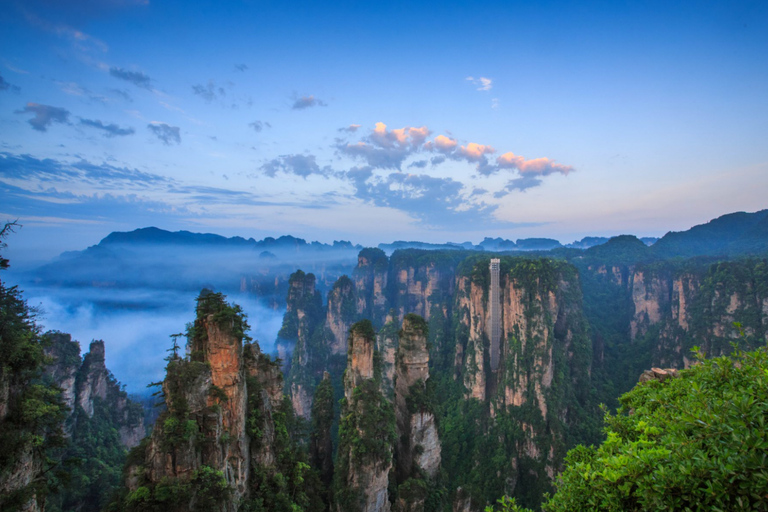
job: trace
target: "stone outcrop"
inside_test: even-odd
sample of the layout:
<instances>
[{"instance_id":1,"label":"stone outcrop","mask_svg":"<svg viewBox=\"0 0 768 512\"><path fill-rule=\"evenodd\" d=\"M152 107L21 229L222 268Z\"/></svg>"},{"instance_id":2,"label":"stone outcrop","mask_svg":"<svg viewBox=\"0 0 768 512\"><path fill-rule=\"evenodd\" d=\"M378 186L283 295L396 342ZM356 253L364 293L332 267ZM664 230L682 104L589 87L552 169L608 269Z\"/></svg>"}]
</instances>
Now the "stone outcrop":
<instances>
[{"instance_id":1,"label":"stone outcrop","mask_svg":"<svg viewBox=\"0 0 768 512\"><path fill-rule=\"evenodd\" d=\"M50 332L45 335L49 344L45 351L51 362L45 369L45 376L61 388L63 401L69 410L65 425L65 433L70 436L78 426L78 411L93 419L97 401L101 401L105 407L103 420L111 422L114 428L118 430L121 444L126 448L137 446L146 434L144 423L142 406L129 400L126 393L107 368L105 362L105 343L100 340L91 342L88 352L80 359L80 348L78 342L72 340L69 334Z\"/></svg>"},{"instance_id":2,"label":"stone outcrop","mask_svg":"<svg viewBox=\"0 0 768 512\"><path fill-rule=\"evenodd\" d=\"M347 338L350 327L358 318L356 293L355 284L346 276L342 276L334 285L328 295L326 319L326 325L332 335L329 345L330 351L332 355L346 354L347 350Z\"/></svg>"},{"instance_id":3,"label":"stone outcrop","mask_svg":"<svg viewBox=\"0 0 768 512\"><path fill-rule=\"evenodd\" d=\"M677 377L679 373L677 369L670 368L664 369L657 368L653 368L645 371L639 376L638 382L642 383L652 381L656 381L663 382L668 379Z\"/></svg>"},{"instance_id":4,"label":"stone outcrop","mask_svg":"<svg viewBox=\"0 0 768 512\"><path fill-rule=\"evenodd\" d=\"M388 260L385 253L381 249L373 248L367 248L360 252L358 258L358 264L354 272L354 279L357 292L357 312L360 318L370 319L374 326L383 325L388 311L388 284L389 280L388 269Z\"/></svg>"},{"instance_id":5,"label":"stone outcrop","mask_svg":"<svg viewBox=\"0 0 768 512\"><path fill-rule=\"evenodd\" d=\"M321 294L316 288L315 276L298 270L290 276L287 308L282 327L278 334L278 350L279 354L293 348L290 364L285 367L291 400L296 414L305 419L309 419L311 413L312 397L317 378L316 371L318 360L324 355L318 352L318 346L312 342L317 330L322 329L325 318Z\"/></svg>"},{"instance_id":6,"label":"stone outcrop","mask_svg":"<svg viewBox=\"0 0 768 512\"><path fill-rule=\"evenodd\" d=\"M269 474L277 461L274 413L283 401L281 372L277 364L261 352L257 344L243 343L245 325L239 308L227 305L220 294L208 294L198 298L198 315L191 332L189 358L172 357L167 367L167 375L162 385L167 411L160 416L144 453L143 464L127 469L129 490L134 491L141 485L149 488L172 481L189 482L199 477L201 471L212 470L220 472L228 490L227 499L219 499L213 510L235 512L260 483L252 481L256 473ZM199 497L193 492L190 505Z\"/></svg>"},{"instance_id":7,"label":"stone outcrop","mask_svg":"<svg viewBox=\"0 0 768 512\"><path fill-rule=\"evenodd\" d=\"M312 420L312 429L310 441L310 456L312 465L319 470L321 482L329 492L332 485L334 469L333 461L332 427L334 416L334 407L333 392L330 373L325 372L322 382L318 386L313 399ZM330 493L326 500L330 503Z\"/></svg>"},{"instance_id":8,"label":"stone outcrop","mask_svg":"<svg viewBox=\"0 0 768 512\"><path fill-rule=\"evenodd\" d=\"M391 510L388 494L388 478L392 465L392 447L395 441L394 414L391 402L385 398L380 389L380 370L375 371L374 360L375 334L370 321L364 320L353 325L350 330L347 366L344 381L345 398L342 407L338 462L336 476L337 483L336 504L338 512L385 512Z\"/></svg>"},{"instance_id":9,"label":"stone outcrop","mask_svg":"<svg viewBox=\"0 0 768 512\"><path fill-rule=\"evenodd\" d=\"M427 346L427 325L423 318L414 314L406 314L399 336L396 365L395 407L397 430L396 459L396 479L399 485L398 511L422 511L426 494L415 490L426 489L426 485L420 486L415 484L414 480L434 479L439 469L441 460L441 449L434 414L432 410L432 400L427 387L429 376L429 352Z\"/></svg>"}]
</instances>

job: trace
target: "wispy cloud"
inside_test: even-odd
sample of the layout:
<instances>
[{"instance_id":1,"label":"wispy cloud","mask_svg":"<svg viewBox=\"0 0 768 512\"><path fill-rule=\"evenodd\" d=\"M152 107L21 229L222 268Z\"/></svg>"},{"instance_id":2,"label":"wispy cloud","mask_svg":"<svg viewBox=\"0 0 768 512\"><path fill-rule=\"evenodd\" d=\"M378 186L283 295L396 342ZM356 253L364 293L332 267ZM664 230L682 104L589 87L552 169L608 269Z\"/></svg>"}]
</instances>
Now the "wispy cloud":
<instances>
[{"instance_id":1,"label":"wispy cloud","mask_svg":"<svg viewBox=\"0 0 768 512\"><path fill-rule=\"evenodd\" d=\"M8 82L0 75L0 91L7 91L9 90L13 92L19 93L20 91L20 87L16 85L11 84Z\"/></svg>"},{"instance_id":2,"label":"wispy cloud","mask_svg":"<svg viewBox=\"0 0 768 512\"><path fill-rule=\"evenodd\" d=\"M180 131L180 127L171 126L165 123L163 123L154 121L146 126L162 142L166 145L179 144L181 143Z\"/></svg>"},{"instance_id":3,"label":"wispy cloud","mask_svg":"<svg viewBox=\"0 0 768 512\"><path fill-rule=\"evenodd\" d=\"M31 113L35 116L27 122L37 131L45 132L53 123L68 123L70 112L63 108L29 102L23 109L16 111L17 114L27 114Z\"/></svg>"},{"instance_id":4,"label":"wispy cloud","mask_svg":"<svg viewBox=\"0 0 768 512\"><path fill-rule=\"evenodd\" d=\"M278 172L299 176L305 179L313 174L324 176L326 177L333 172L329 165L322 168L317 164L315 155L292 154L294 155L284 155L269 161L264 164L260 168L264 174L270 177L275 177Z\"/></svg>"},{"instance_id":5,"label":"wispy cloud","mask_svg":"<svg viewBox=\"0 0 768 512\"><path fill-rule=\"evenodd\" d=\"M225 90L222 86L217 86L213 80L209 80L206 85L201 84L193 85L192 87L193 93L199 96L208 102L210 102L218 98L227 95Z\"/></svg>"},{"instance_id":6,"label":"wispy cloud","mask_svg":"<svg viewBox=\"0 0 768 512\"><path fill-rule=\"evenodd\" d=\"M350 124L349 126L341 128L338 129L339 132L354 133L362 126L358 124Z\"/></svg>"},{"instance_id":7,"label":"wispy cloud","mask_svg":"<svg viewBox=\"0 0 768 512\"><path fill-rule=\"evenodd\" d=\"M234 66L237 71L244 72L249 69L247 65L245 64L235 64L235 66Z\"/></svg>"},{"instance_id":8,"label":"wispy cloud","mask_svg":"<svg viewBox=\"0 0 768 512\"><path fill-rule=\"evenodd\" d=\"M261 120L256 120L252 122L247 125L252 128L255 132L259 133L260 132L265 128L271 128L271 124L269 122L259 121Z\"/></svg>"},{"instance_id":9,"label":"wispy cloud","mask_svg":"<svg viewBox=\"0 0 768 512\"><path fill-rule=\"evenodd\" d=\"M469 75L465 80L469 81L476 86L478 91L488 91L492 89L493 83L492 79L484 77L480 77L476 78Z\"/></svg>"},{"instance_id":10,"label":"wispy cloud","mask_svg":"<svg viewBox=\"0 0 768 512\"><path fill-rule=\"evenodd\" d=\"M106 163L96 164L83 160L72 163L67 163L53 159L39 159L27 154L14 154L0 151L0 178L5 179L19 180L28 183L34 179L42 182L79 183L86 183L103 187L115 187L133 189L170 182L168 178L155 174L148 173L125 167L120 167Z\"/></svg>"},{"instance_id":11,"label":"wispy cloud","mask_svg":"<svg viewBox=\"0 0 768 512\"><path fill-rule=\"evenodd\" d=\"M114 77L131 83L138 87L150 90L152 79L144 73L137 71L132 71L117 67L109 67L109 74Z\"/></svg>"},{"instance_id":12,"label":"wispy cloud","mask_svg":"<svg viewBox=\"0 0 768 512\"><path fill-rule=\"evenodd\" d=\"M80 120L80 124L86 126L98 129L103 131L105 137L126 136L134 134L135 130L131 127L127 128L121 128L115 124L106 124L106 125L99 120L80 119Z\"/></svg>"},{"instance_id":13,"label":"wispy cloud","mask_svg":"<svg viewBox=\"0 0 768 512\"><path fill-rule=\"evenodd\" d=\"M314 97L314 95L307 96L302 96L295 99L291 109L297 110L301 110L312 107L319 106L328 106L325 102L319 99Z\"/></svg>"}]
</instances>

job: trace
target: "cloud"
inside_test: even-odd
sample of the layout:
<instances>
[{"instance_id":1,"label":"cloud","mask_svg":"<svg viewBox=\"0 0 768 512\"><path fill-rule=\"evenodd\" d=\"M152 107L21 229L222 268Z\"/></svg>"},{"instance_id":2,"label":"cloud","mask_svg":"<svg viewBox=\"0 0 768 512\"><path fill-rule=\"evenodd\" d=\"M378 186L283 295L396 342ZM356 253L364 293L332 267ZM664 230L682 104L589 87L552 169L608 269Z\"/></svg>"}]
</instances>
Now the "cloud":
<instances>
[{"instance_id":1,"label":"cloud","mask_svg":"<svg viewBox=\"0 0 768 512\"><path fill-rule=\"evenodd\" d=\"M0 91L5 91L10 90L17 93L20 92L20 87L9 83L0 75Z\"/></svg>"},{"instance_id":2,"label":"cloud","mask_svg":"<svg viewBox=\"0 0 768 512\"><path fill-rule=\"evenodd\" d=\"M536 175L545 176L554 173L559 173L565 175L575 170L570 166L559 164L545 157L527 160L523 157L510 152L500 155L497 159L497 164L499 168L508 169L517 169L522 175Z\"/></svg>"},{"instance_id":3,"label":"cloud","mask_svg":"<svg viewBox=\"0 0 768 512\"><path fill-rule=\"evenodd\" d=\"M153 122L146 126L166 145L179 144L181 143L180 128L178 127L171 126L165 123Z\"/></svg>"},{"instance_id":4,"label":"cloud","mask_svg":"<svg viewBox=\"0 0 768 512\"><path fill-rule=\"evenodd\" d=\"M271 124L269 122L265 122L258 120L256 120L252 122L247 125L252 128L253 128L255 132L259 133L260 132L265 128L271 128Z\"/></svg>"},{"instance_id":5,"label":"cloud","mask_svg":"<svg viewBox=\"0 0 768 512\"><path fill-rule=\"evenodd\" d=\"M542 180L534 175L525 175L515 179L509 180L504 189L494 193L494 198L501 198L516 190L524 191L531 188L541 185Z\"/></svg>"},{"instance_id":6,"label":"cloud","mask_svg":"<svg viewBox=\"0 0 768 512\"><path fill-rule=\"evenodd\" d=\"M106 103L110 100L105 96L94 93L88 89L74 82L67 82L55 81L55 82L63 92L69 95L81 97L86 97L93 101L97 101L101 103Z\"/></svg>"},{"instance_id":7,"label":"cloud","mask_svg":"<svg viewBox=\"0 0 768 512\"><path fill-rule=\"evenodd\" d=\"M494 148L488 145L484 145L476 143L469 143L465 146L460 146L458 152L462 156L469 161L478 162L487 154L491 154L495 152Z\"/></svg>"},{"instance_id":8,"label":"cloud","mask_svg":"<svg viewBox=\"0 0 768 512\"><path fill-rule=\"evenodd\" d=\"M428 163L427 160L418 160L420 161L415 161L409 164L407 168L417 168L422 169L426 167Z\"/></svg>"},{"instance_id":9,"label":"cloud","mask_svg":"<svg viewBox=\"0 0 768 512\"><path fill-rule=\"evenodd\" d=\"M446 136L442 135L438 135L433 141L430 141L425 144L425 149L430 150L434 149L445 153L449 153L455 149L458 144L456 140Z\"/></svg>"},{"instance_id":10,"label":"cloud","mask_svg":"<svg viewBox=\"0 0 768 512\"><path fill-rule=\"evenodd\" d=\"M104 125L100 120L81 119L79 124L99 129L104 131L104 137L125 136L135 134L134 128L121 128L115 124Z\"/></svg>"},{"instance_id":11,"label":"cloud","mask_svg":"<svg viewBox=\"0 0 768 512\"><path fill-rule=\"evenodd\" d=\"M303 96L296 98L292 106L292 109L297 110L301 110L312 107L319 106L327 106L327 104L321 100L314 97L314 94L309 96Z\"/></svg>"},{"instance_id":12,"label":"cloud","mask_svg":"<svg viewBox=\"0 0 768 512\"><path fill-rule=\"evenodd\" d=\"M333 170L327 166L322 168L317 164L315 155L308 155L295 154L291 155L284 155L269 161L261 166L263 173L270 177L275 177L278 172L282 172L299 176L306 179L310 175L315 174L327 177Z\"/></svg>"},{"instance_id":13,"label":"cloud","mask_svg":"<svg viewBox=\"0 0 768 512\"><path fill-rule=\"evenodd\" d=\"M125 70L124 68L112 67L108 70L110 75L119 79L127 81L140 88L151 89L151 85L152 79L147 75L141 72Z\"/></svg>"},{"instance_id":14,"label":"cloud","mask_svg":"<svg viewBox=\"0 0 768 512\"><path fill-rule=\"evenodd\" d=\"M109 91L125 100L129 102L133 102L133 98L132 97L128 92L128 91L120 89L116 89L112 88L114 89L109 89Z\"/></svg>"},{"instance_id":15,"label":"cloud","mask_svg":"<svg viewBox=\"0 0 768 512\"><path fill-rule=\"evenodd\" d=\"M426 126L418 128L408 127L388 131L386 125L381 122L377 122L373 132L368 139L379 147L386 148L391 148L397 146L403 147L409 145L415 148L419 147L431 133Z\"/></svg>"},{"instance_id":16,"label":"cloud","mask_svg":"<svg viewBox=\"0 0 768 512\"><path fill-rule=\"evenodd\" d=\"M394 208L405 212L429 226L438 227L477 226L481 221L485 226L496 223L492 213L498 207L480 202L469 202L464 195L464 186L461 182L448 178L435 177L424 174L414 174L399 172L393 172L386 176L375 175L370 167L356 167L345 173L355 188L355 196L363 201L377 206Z\"/></svg>"},{"instance_id":17,"label":"cloud","mask_svg":"<svg viewBox=\"0 0 768 512\"><path fill-rule=\"evenodd\" d=\"M218 88L213 80L209 80L207 85L198 84L192 86L193 93L203 98L205 101L210 102L218 98L226 95L225 88L218 86Z\"/></svg>"},{"instance_id":18,"label":"cloud","mask_svg":"<svg viewBox=\"0 0 768 512\"><path fill-rule=\"evenodd\" d=\"M399 169L406 158L422 149L425 140L431 133L427 126L418 127L405 127L389 131L384 123L378 122L371 133L361 141L354 143L341 142L335 147L340 153L350 157L363 159L372 167L383 169Z\"/></svg>"},{"instance_id":19,"label":"cloud","mask_svg":"<svg viewBox=\"0 0 768 512\"><path fill-rule=\"evenodd\" d=\"M106 163L94 164L85 160L81 160L74 163L68 163L53 159L38 159L26 154L18 155L0 151L0 179L24 181L28 183L34 180L44 182L77 183L86 183L103 187L116 187L134 189L140 189L164 183L170 183L169 179L159 175L143 172L136 169L111 165Z\"/></svg>"},{"instance_id":20,"label":"cloud","mask_svg":"<svg viewBox=\"0 0 768 512\"><path fill-rule=\"evenodd\" d=\"M488 91L492 89L493 85L492 79L484 77L475 78L469 75L466 79L468 81L479 87L477 87L477 91Z\"/></svg>"},{"instance_id":21,"label":"cloud","mask_svg":"<svg viewBox=\"0 0 768 512\"><path fill-rule=\"evenodd\" d=\"M234 66L237 71L244 72L249 69L247 65L245 64L235 64L235 66Z\"/></svg>"},{"instance_id":22,"label":"cloud","mask_svg":"<svg viewBox=\"0 0 768 512\"><path fill-rule=\"evenodd\" d=\"M22 110L15 111L18 114L23 114L30 113L35 114L33 118L29 120L29 124L37 131L45 132L50 125L54 123L68 123L70 112L63 108L29 102Z\"/></svg>"},{"instance_id":23,"label":"cloud","mask_svg":"<svg viewBox=\"0 0 768 512\"><path fill-rule=\"evenodd\" d=\"M354 133L362 126L358 124L351 124L347 127L338 129L339 132Z\"/></svg>"}]
</instances>

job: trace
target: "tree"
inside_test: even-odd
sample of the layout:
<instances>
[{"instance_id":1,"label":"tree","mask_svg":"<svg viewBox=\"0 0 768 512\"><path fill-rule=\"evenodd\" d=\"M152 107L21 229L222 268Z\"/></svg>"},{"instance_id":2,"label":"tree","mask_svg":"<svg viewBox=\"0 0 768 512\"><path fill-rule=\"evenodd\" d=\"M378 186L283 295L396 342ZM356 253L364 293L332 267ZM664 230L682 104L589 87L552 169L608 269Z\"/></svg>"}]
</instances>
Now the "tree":
<instances>
[{"instance_id":1,"label":"tree","mask_svg":"<svg viewBox=\"0 0 768 512\"><path fill-rule=\"evenodd\" d=\"M566 458L566 469L558 480L556 494L543 506L544 510L554 512L573 510L768 510L768 352L762 348L753 352L734 351L732 356L707 359L697 352L699 362L689 369L680 371L680 377L641 383L620 398L620 407L616 415L605 414L607 438L599 448L576 447Z\"/></svg>"}]
</instances>

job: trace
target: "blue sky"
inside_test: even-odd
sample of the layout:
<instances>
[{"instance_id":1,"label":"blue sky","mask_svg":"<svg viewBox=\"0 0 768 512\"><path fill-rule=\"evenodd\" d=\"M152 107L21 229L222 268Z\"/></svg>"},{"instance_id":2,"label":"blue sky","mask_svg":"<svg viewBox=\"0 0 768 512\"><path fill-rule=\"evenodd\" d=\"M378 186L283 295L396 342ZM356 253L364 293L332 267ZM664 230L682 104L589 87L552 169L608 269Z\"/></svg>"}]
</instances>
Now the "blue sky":
<instances>
[{"instance_id":1,"label":"blue sky","mask_svg":"<svg viewBox=\"0 0 768 512\"><path fill-rule=\"evenodd\" d=\"M137 0L2 0L0 19L0 219L17 219L25 226L12 240L7 255L27 261L95 243L110 232L148 226L258 237L289 234L327 242L338 238L369 245L394 240L456 241L544 236L567 242L588 235L659 235L707 221L726 212L765 209L768 184L768 3L764 2L259 2L208 2Z\"/></svg>"}]
</instances>

